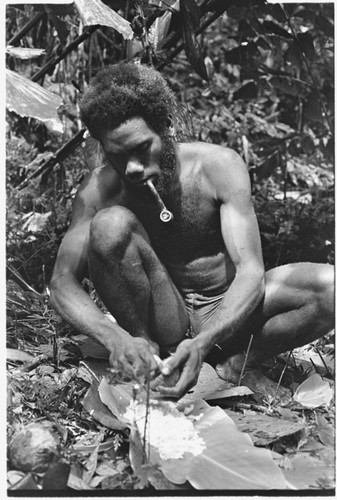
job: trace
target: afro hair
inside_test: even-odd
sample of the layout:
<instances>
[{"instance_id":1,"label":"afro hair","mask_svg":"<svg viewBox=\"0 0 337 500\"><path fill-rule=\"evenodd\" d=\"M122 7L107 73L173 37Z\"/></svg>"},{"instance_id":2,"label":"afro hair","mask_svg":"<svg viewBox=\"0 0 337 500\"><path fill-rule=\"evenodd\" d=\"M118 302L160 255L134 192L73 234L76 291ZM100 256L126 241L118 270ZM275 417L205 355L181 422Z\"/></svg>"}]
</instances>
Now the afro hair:
<instances>
[{"instance_id":1,"label":"afro hair","mask_svg":"<svg viewBox=\"0 0 337 500\"><path fill-rule=\"evenodd\" d=\"M138 116L143 118L146 122L156 133L161 134L169 125L170 119L176 104L174 95L162 75L157 71L147 66L125 62L105 67L96 74L83 94L80 101L80 110L81 118L92 136L99 141L101 131L116 128L127 120Z\"/></svg>"}]
</instances>

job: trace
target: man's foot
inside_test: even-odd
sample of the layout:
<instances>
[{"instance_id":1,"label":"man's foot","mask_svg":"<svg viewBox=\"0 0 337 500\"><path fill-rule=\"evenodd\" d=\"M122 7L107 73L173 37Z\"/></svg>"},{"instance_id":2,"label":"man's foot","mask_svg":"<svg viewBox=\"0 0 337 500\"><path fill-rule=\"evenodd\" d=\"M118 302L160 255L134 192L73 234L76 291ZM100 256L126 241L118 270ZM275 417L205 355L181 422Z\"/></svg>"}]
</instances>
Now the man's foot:
<instances>
[{"instance_id":1,"label":"man's foot","mask_svg":"<svg viewBox=\"0 0 337 500\"><path fill-rule=\"evenodd\" d=\"M269 397L277 399L283 402L290 400L292 396L290 390L280 385L280 386L263 374L261 370L257 368L256 364L252 365L247 363L243 375L242 374L240 385L244 385L253 391L259 399L269 399ZM242 354L238 354L225 361L216 365L215 369L220 379L236 384L239 382L243 364L244 362L244 357Z\"/></svg>"}]
</instances>

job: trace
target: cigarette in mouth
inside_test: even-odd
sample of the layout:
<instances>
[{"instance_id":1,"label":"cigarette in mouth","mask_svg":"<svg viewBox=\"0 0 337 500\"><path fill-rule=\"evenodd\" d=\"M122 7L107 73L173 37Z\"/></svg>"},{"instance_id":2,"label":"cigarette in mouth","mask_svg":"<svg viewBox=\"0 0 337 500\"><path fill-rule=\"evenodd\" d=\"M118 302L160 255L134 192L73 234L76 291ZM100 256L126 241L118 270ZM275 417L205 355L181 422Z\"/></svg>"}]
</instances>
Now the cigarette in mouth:
<instances>
[{"instance_id":1,"label":"cigarette in mouth","mask_svg":"<svg viewBox=\"0 0 337 500\"><path fill-rule=\"evenodd\" d=\"M149 178L146 182L146 184L155 198L158 205L161 210L160 214L160 218L162 222L168 222L172 220L173 218L173 213L168 210L164 204L164 203L152 182Z\"/></svg>"}]
</instances>

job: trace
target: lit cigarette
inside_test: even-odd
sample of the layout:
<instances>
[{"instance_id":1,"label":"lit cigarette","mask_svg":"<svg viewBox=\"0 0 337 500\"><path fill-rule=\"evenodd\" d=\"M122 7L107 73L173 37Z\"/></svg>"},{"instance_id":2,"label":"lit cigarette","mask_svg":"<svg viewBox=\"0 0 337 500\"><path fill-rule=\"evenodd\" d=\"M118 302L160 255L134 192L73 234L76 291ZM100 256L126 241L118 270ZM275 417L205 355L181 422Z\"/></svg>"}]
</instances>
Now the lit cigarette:
<instances>
[{"instance_id":1,"label":"lit cigarette","mask_svg":"<svg viewBox=\"0 0 337 500\"><path fill-rule=\"evenodd\" d=\"M154 197L155 197L156 201L159 206L160 210L161 208L160 217L161 221L166 222L170 222L173 218L173 213L168 210L164 204L164 203L156 189L150 179L149 178L146 182L146 183Z\"/></svg>"}]
</instances>

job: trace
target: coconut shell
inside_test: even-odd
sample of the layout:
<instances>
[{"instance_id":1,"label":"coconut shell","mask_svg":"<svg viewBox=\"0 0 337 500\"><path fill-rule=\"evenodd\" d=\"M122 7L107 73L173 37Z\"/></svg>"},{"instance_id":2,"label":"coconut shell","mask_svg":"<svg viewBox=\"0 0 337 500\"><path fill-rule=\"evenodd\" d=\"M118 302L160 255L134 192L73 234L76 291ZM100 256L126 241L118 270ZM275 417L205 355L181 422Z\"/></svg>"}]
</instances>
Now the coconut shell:
<instances>
[{"instance_id":1,"label":"coconut shell","mask_svg":"<svg viewBox=\"0 0 337 500\"><path fill-rule=\"evenodd\" d=\"M16 470L20 470L26 472L45 472L48 468L54 456L58 454L57 450L59 443L59 439L51 430L51 425L44 423L33 423L26 426L21 430L15 434L9 445L9 457L11 464Z\"/></svg>"}]
</instances>

